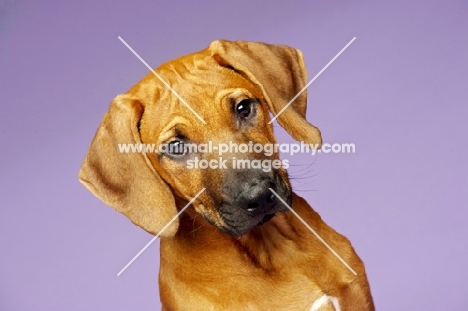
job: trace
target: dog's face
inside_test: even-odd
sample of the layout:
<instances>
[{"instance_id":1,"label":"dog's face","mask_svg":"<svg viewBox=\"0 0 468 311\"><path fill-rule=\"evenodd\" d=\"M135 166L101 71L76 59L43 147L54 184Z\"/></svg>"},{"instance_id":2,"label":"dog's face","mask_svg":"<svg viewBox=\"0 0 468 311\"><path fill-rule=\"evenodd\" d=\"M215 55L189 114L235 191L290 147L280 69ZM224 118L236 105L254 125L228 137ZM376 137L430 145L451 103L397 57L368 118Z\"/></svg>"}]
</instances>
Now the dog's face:
<instances>
[{"instance_id":1,"label":"dog's face","mask_svg":"<svg viewBox=\"0 0 468 311\"><path fill-rule=\"evenodd\" d=\"M175 195L189 202L202 188L206 189L193 203L196 211L205 217L207 221L221 230L234 236L242 236L255 226L265 223L277 213L288 209L277 198L270 188L280 196L290 205L292 194L286 171L282 166L277 153L254 152L251 147L249 152L241 152L237 147L275 145L276 141L274 137L268 108L261 92L253 83L232 69L213 64L209 67L186 58L181 61L170 62L171 71L161 68L160 73L171 86L206 121L205 125L168 89L164 89L156 96L157 100L146 105L139 128L141 137L143 143L156 145L157 153L148 156L159 175L169 184ZM210 152L200 152L202 145L216 147ZM260 168L249 168L253 160L264 165ZM222 143L229 149L221 154L218 149ZM201 148L188 148L190 144ZM204 167L201 163L212 164Z\"/></svg>"},{"instance_id":2,"label":"dog's face","mask_svg":"<svg viewBox=\"0 0 468 311\"><path fill-rule=\"evenodd\" d=\"M241 149L241 146L272 145L276 143L268 114L278 115L278 122L296 140L317 145L321 144L320 131L305 120L306 92L301 93L283 112L286 104L306 85L305 68L300 51L284 46L252 42L215 41L206 49L177 59L162 65L156 71L179 96L174 95L153 73L149 74L126 93L115 98L103 119L81 168L79 178L86 187L107 204L126 215L130 220L150 233L170 237L178 231L178 221L166 226L177 214L176 198L190 201L204 188L203 192L193 203L196 211L221 230L234 236L243 235L256 226L266 222L277 213L287 209L272 191L276 192L287 204L291 203L291 189L285 169L278 157L278 152L268 153ZM117 146L122 143L155 144L157 153L122 153ZM212 152L181 148L192 144L199 146L210 143L213 147ZM229 148L219 155L221 143L239 147ZM187 108L178 96L191 106ZM206 120L205 125L196 114ZM173 148L158 148L164 145Z\"/></svg>"}]
</instances>

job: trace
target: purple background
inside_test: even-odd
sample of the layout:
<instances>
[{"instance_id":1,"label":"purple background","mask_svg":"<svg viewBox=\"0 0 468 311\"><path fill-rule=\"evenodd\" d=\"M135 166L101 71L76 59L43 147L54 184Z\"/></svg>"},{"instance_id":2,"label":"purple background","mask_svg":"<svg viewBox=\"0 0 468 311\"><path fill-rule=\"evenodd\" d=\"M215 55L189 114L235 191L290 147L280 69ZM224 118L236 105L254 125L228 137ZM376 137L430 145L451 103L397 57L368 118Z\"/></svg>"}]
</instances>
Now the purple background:
<instances>
[{"instance_id":1,"label":"purple background","mask_svg":"<svg viewBox=\"0 0 468 311\"><path fill-rule=\"evenodd\" d=\"M204 48L215 38L238 39L285 44L302 49L311 79L353 36L358 38L310 87L308 118L322 130L326 142L351 142L357 145L357 153L294 158L299 165L291 168L295 189L308 200L330 225L350 238L366 265L377 310L468 310L467 175L467 146L468 6L466 1L352 1L214 1L195 1L0 1L0 143L1 153L0 196L0 310L159 310L158 284L158 243L153 244L120 278L115 275L152 237L94 197L77 181L78 169L103 114L114 96L125 91L147 73L147 69L116 37L121 36L153 67L181 55ZM280 143L291 141L277 125Z\"/></svg>"}]
</instances>

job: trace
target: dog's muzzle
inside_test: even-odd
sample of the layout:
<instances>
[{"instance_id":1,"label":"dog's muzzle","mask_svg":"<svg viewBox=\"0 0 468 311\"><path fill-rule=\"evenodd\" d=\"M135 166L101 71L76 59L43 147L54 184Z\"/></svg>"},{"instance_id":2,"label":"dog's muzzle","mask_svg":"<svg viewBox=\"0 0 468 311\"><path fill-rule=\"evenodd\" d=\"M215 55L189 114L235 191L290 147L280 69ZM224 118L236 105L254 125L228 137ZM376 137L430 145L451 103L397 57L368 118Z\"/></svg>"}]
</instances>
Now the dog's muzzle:
<instances>
[{"instance_id":1,"label":"dog's muzzle","mask_svg":"<svg viewBox=\"0 0 468 311\"><path fill-rule=\"evenodd\" d=\"M291 192L285 183L278 174L271 172L267 173L260 171L251 171L235 174L232 179L227 178L222 188L224 198L226 198L219 207L218 212L224 224L219 229L233 236L242 236L256 226L262 225L266 223L274 217L276 213L288 210L287 206L284 205L270 189L277 193L289 206L291 203Z\"/></svg>"},{"instance_id":2,"label":"dog's muzzle","mask_svg":"<svg viewBox=\"0 0 468 311\"><path fill-rule=\"evenodd\" d=\"M270 189L275 189L276 187L275 183L267 179L260 181L256 182L246 189L240 195L237 199L237 204L238 202L240 208L251 214L253 216L257 215L261 213L265 213L275 206L277 202L277 199L275 195Z\"/></svg>"}]
</instances>

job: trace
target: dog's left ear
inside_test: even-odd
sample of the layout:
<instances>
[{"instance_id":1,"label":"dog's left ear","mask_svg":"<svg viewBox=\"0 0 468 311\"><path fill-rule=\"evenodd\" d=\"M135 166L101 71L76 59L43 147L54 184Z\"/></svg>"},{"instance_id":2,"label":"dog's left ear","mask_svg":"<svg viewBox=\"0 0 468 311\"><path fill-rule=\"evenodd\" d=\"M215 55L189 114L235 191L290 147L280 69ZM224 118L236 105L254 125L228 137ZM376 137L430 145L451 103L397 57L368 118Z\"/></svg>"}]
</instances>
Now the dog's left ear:
<instances>
[{"instance_id":1,"label":"dog's left ear","mask_svg":"<svg viewBox=\"0 0 468 311\"><path fill-rule=\"evenodd\" d=\"M216 40L209 47L211 54L220 65L232 68L246 77L259 87L263 93L270 110L276 116L290 100L299 93L306 84L306 71L301 51L282 45L274 45L257 42ZM292 104L281 113L277 119L279 123L294 139L315 145L319 148L322 142L321 134L318 128L307 122L306 117L307 94L305 90Z\"/></svg>"}]
</instances>

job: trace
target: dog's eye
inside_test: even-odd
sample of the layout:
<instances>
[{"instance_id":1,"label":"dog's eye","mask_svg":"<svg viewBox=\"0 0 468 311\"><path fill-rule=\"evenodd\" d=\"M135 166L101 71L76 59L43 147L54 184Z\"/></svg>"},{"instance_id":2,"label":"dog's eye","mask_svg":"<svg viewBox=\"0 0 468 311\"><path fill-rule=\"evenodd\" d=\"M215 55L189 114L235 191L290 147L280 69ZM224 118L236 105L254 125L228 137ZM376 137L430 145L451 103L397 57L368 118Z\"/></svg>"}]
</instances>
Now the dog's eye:
<instances>
[{"instance_id":1,"label":"dog's eye","mask_svg":"<svg viewBox=\"0 0 468 311\"><path fill-rule=\"evenodd\" d=\"M186 154L187 150L187 149L183 141L177 140L173 140L167 144L167 148L166 152L171 155L176 156L182 156Z\"/></svg>"},{"instance_id":2,"label":"dog's eye","mask_svg":"<svg viewBox=\"0 0 468 311\"><path fill-rule=\"evenodd\" d=\"M235 110L238 116L242 119L247 119L250 115L252 111L252 109L253 99L244 99L235 106Z\"/></svg>"}]
</instances>

